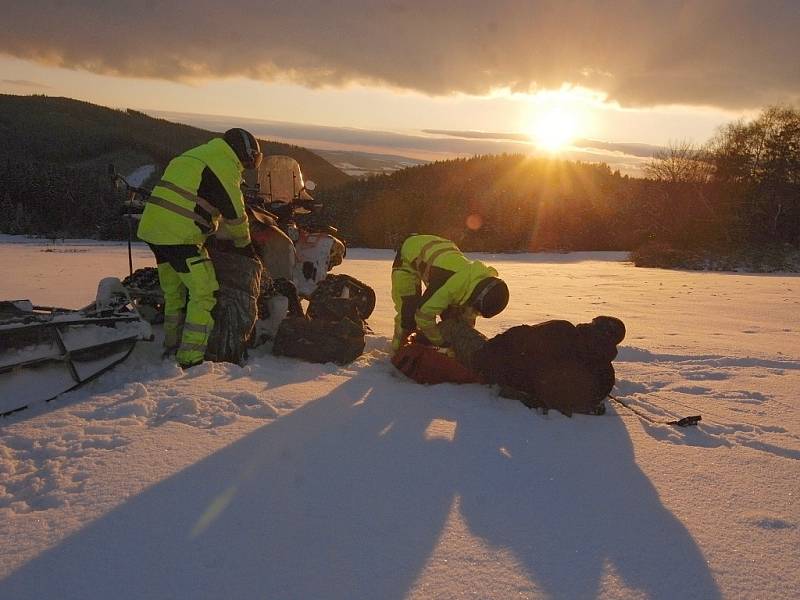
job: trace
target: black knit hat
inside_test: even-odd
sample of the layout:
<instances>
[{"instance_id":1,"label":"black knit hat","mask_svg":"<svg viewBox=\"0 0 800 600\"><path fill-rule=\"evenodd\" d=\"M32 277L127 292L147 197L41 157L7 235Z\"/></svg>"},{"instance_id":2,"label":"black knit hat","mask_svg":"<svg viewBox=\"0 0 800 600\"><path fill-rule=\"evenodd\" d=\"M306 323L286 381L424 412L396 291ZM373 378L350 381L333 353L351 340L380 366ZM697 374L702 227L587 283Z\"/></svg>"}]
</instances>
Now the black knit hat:
<instances>
[{"instance_id":1,"label":"black knit hat","mask_svg":"<svg viewBox=\"0 0 800 600\"><path fill-rule=\"evenodd\" d=\"M478 284L473 292L469 304L482 316L488 318L495 316L505 309L509 300L509 291L505 282L497 277L487 277Z\"/></svg>"}]
</instances>

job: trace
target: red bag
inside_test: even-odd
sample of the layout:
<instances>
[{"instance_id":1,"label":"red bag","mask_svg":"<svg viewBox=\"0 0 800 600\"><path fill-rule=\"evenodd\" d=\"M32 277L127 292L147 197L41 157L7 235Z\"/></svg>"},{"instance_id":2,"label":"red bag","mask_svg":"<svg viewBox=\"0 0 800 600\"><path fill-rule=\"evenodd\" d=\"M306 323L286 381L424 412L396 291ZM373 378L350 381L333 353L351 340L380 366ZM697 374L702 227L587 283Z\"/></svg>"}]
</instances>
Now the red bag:
<instances>
[{"instance_id":1,"label":"red bag","mask_svg":"<svg viewBox=\"0 0 800 600\"><path fill-rule=\"evenodd\" d=\"M417 382L424 384L453 383L484 383L481 377L456 360L438 351L436 347L419 344L407 344L399 349L392 358L392 364L407 376Z\"/></svg>"}]
</instances>

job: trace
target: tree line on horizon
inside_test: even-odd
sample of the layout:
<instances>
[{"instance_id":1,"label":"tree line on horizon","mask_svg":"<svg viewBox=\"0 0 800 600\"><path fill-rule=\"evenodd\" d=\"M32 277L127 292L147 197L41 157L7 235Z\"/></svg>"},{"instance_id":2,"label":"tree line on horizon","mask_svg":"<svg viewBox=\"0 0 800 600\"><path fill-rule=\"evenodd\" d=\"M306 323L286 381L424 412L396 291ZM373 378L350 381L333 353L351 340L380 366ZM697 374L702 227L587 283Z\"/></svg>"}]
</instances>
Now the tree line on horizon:
<instances>
[{"instance_id":1,"label":"tree line on horizon","mask_svg":"<svg viewBox=\"0 0 800 600\"><path fill-rule=\"evenodd\" d=\"M756 119L725 124L706 144L674 143L651 159L642 179L623 175L605 165L517 155L493 155L437 162L360 180L330 178L314 195L325 204L322 218L336 227L351 246L393 248L410 232L438 233L456 241L464 250L493 252L658 249L662 251L710 250L715 251L760 247L800 249L800 109L776 106L765 108ZM105 170L109 159L119 160L121 169L138 166L147 157L165 164L173 156L213 134L130 111L118 111L67 99L0 96L0 222L0 232L55 237L125 238L128 229L121 218L123 194L113 188ZM297 155L306 175L321 184L313 158ZM276 144L267 151L285 153L293 147Z\"/></svg>"},{"instance_id":2,"label":"tree line on horizon","mask_svg":"<svg viewBox=\"0 0 800 600\"><path fill-rule=\"evenodd\" d=\"M730 251L743 248L800 248L800 109L776 106L765 108L755 120L727 123L702 147L685 142L672 143L648 162L643 179L623 175L604 165L516 155L494 155L438 162L348 183L318 195L325 203L328 218L352 245L391 248L412 231L439 234L457 241L465 250L495 252L597 250L634 250L647 246L681 250Z\"/></svg>"}]
</instances>

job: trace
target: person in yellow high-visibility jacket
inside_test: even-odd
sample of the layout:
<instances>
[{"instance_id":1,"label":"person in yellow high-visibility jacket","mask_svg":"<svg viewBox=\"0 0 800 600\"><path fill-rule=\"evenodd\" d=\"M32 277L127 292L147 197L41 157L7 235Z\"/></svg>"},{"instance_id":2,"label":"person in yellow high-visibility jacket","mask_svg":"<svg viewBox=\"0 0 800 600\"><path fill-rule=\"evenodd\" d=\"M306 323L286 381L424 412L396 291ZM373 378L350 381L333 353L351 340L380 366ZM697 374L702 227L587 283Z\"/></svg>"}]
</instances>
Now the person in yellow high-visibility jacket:
<instances>
[{"instance_id":1,"label":"person in yellow high-visibility jacket","mask_svg":"<svg viewBox=\"0 0 800 600\"><path fill-rule=\"evenodd\" d=\"M206 240L221 225L240 252L254 255L241 187L243 170L257 168L262 158L259 143L253 135L243 129L235 128L203 145L188 150L171 161L146 204L137 232L139 238L148 243L156 258L159 277L165 300L164 344L167 354L175 350L178 363L185 368L203 362L210 332L214 323L211 312L216 302L215 293L219 288L213 265L204 247Z\"/></svg>"},{"instance_id":2,"label":"person in yellow high-visibility jacket","mask_svg":"<svg viewBox=\"0 0 800 600\"><path fill-rule=\"evenodd\" d=\"M392 269L392 296L396 312L394 336L392 344L393 350L397 350L411 332L415 330L435 346L447 346L449 341L444 339L437 323L437 317L442 319L457 318L474 327L476 316L493 317L504 310L509 300L508 286L499 278L495 269L481 262L467 259L452 241L433 235L414 234L405 239L397 253Z\"/></svg>"}]
</instances>

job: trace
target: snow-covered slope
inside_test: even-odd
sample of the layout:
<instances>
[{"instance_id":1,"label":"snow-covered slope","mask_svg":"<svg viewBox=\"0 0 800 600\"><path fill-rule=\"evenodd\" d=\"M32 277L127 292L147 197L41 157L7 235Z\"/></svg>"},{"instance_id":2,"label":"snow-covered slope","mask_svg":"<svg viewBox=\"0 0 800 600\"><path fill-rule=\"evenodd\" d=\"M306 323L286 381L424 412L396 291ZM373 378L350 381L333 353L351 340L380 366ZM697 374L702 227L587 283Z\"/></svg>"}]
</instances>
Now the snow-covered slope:
<instances>
[{"instance_id":1,"label":"snow-covered slope","mask_svg":"<svg viewBox=\"0 0 800 600\"><path fill-rule=\"evenodd\" d=\"M675 272L635 269L619 254L484 256L509 281L513 302L505 314L478 324L488 335L518 323L561 317L577 322L605 313L623 317L629 329L617 362L618 396L656 419L701 412L701 426L687 430L649 424L614 405L604 417L539 415L480 386L417 386L393 371L387 359L392 312L389 296L390 251L352 250L340 269L373 284L379 295L366 354L350 366L312 365L255 351L246 367L209 363L184 372L161 360L158 344L141 343L127 361L95 382L48 405L0 420L0 598L687 598L796 598L800 589L800 422L797 392L800 387L800 280L797 276ZM101 276L126 273L125 245L72 244L53 246L7 237L0 241L0 298L28 298L40 304L81 306L91 299ZM149 250L135 246L135 267L150 264Z\"/></svg>"}]
</instances>

